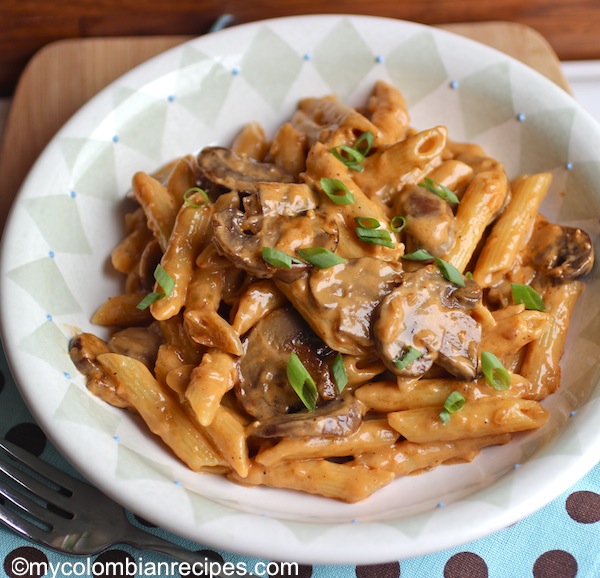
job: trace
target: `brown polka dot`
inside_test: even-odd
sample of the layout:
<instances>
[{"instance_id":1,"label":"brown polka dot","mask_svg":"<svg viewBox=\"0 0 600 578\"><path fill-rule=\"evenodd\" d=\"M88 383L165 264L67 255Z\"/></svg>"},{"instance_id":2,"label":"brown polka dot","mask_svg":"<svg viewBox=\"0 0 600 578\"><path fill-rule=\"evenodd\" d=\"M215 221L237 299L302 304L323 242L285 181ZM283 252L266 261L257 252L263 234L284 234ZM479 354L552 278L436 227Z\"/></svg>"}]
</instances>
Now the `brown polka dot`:
<instances>
[{"instance_id":1,"label":"brown polka dot","mask_svg":"<svg viewBox=\"0 0 600 578\"><path fill-rule=\"evenodd\" d=\"M45 448L46 444L46 437L45 435L37 424L25 422L13 426L7 433L5 437L8 441L12 442L24 449L37 456L41 455Z\"/></svg>"},{"instance_id":2,"label":"brown polka dot","mask_svg":"<svg viewBox=\"0 0 600 578\"><path fill-rule=\"evenodd\" d=\"M537 558L533 568L533 578L575 578L578 571L578 566L574 557L568 552L560 550L552 550L544 553Z\"/></svg>"},{"instance_id":3,"label":"brown polka dot","mask_svg":"<svg viewBox=\"0 0 600 578\"><path fill-rule=\"evenodd\" d=\"M392 563L356 566L356 578L396 578L400 577L400 566L398 562L394 562Z\"/></svg>"},{"instance_id":4,"label":"brown polka dot","mask_svg":"<svg viewBox=\"0 0 600 578\"><path fill-rule=\"evenodd\" d=\"M46 572L48 561L47 557L40 549L33 547L26 546L17 548L8 553L4 560L4 571L9 578L41 578Z\"/></svg>"},{"instance_id":5,"label":"brown polka dot","mask_svg":"<svg viewBox=\"0 0 600 578\"><path fill-rule=\"evenodd\" d=\"M93 578L123 578L127 576L136 576L137 572L137 564L133 556L127 552L119 549L112 549L104 552L97 556L92 565Z\"/></svg>"},{"instance_id":6,"label":"brown polka dot","mask_svg":"<svg viewBox=\"0 0 600 578\"><path fill-rule=\"evenodd\" d=\"M308 565L300 565L296 566L292 564L285 564L278 562L270 562L267 567L269 574L269 578L286 578L294 576L300 578L311 578L312 574L312 566Z\"/></svg>"},{"instance_id":7,"label":"brown polka dot","mask_svg":"<svg viewBox=\"0 0 600 578\"><path fill-rule=\"evenodd\" d=\"M600 495L591 491L577 491L569 495L566 501L566 510L569 515L574 521L585 524L594 523L600 520Z\"/></svg>"},{"instance_id":8,"label":"brown polka dot","mask_svg":"<svg viewBox=\"0 0 600 578\"><path fill-rule=\"evenodd\" d=\"M488 568L486 562L477 554L470 552L461 552L452 556L447 562L444 568L444 578L488 578Z\"/></svg>"}]
</instances>

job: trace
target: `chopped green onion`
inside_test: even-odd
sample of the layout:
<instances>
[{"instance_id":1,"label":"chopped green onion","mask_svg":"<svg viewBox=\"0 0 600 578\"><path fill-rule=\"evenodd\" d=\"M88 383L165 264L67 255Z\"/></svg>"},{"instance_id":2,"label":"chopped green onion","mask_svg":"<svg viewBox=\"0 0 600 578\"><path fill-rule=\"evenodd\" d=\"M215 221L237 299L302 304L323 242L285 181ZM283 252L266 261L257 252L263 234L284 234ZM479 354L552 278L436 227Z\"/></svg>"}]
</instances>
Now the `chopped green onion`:
<instances>
[{"instance_id":1,"label":"chopped green onion","mask_svg":"<svg viewBox=\"0 0 600 578\"><path fill-rule=\"evenodd\" d=\"M306 369L299 358L296 353L292 352L288 361L287 372L288 381L302 402L309 411L315 411L318 395L318 391L315 382Z\"/></svg>"},{"instance_id":2,"label":"chopped green onion","mask_svg":"<svg viewBox=\"0 0 600 578\"><path fill-rule=\"evenodd\" d=\"M429 178L425 178L423 182L419 183L419 186L426 189L452 204L458 204L459 200L457 196L445 186L438 183Z\"/></svg>"},{"instance_id":3,"label":"chopped green onion","mask_svg":"<svg viewBox=\"0 0 600 578\"><path fill-rule=\"evenodd\" d=\"M372 147L374 138L372 133L369 131L365 131L357 140L352 148L360 153L365 157L368 155Z\"/></svg>"},{"instance_id":4,"label":"chopped green onion","mask_svg":"<svg viewBox=\"0 0 600 578\"><path fill-rule=\"evenodd\" d=\"M393 218L390 223L390 226L393 232L397 233L401 231L405 228L406 224L406 220L404 216L398 215L394 217Z\"/></svg>"},{"instance_id":5,"label":"chopped green onion","mask_svg":"<svg viewBox=\"0 0 600 578\"><path fill-rule=\"evenodd\" d=\"M485 377L488 382L494 389L502 391L509 389L510 385L510 376L508 372L497 357L492 353L484 350L481 354L482 371Z\"/></svg>"},{"instance_id":6,"label":"chopped green onion","mask_svg":"<svg viewBox=\"0 0 600 578\"><path fill-rule=\"evenodd\" d=\"M422 261L431 260L435 257L427 251L423 249L419 249L411 253L404 254L402 257L404 259L418 261Z\"/></svg>"},{"instance_id":7,"label":"chopped green onion","mask_svg":"<svg viewBox=\"0 0 600 578\"><path fill-rule=\"evenodd\" d=\"M383 245L389 248L394 248L390 233L384 229L377 229L361 227L356 227L356 234L361 241L373 244Z\"/></svg>"},{"instance_id":8,"label":"chopped green onion","mask_svg":"<svg viewBox=\"0 0 600 578\"><path fill-rule=\"evenodd\" d=\"M529 310L545 311L546 309L542 298L534 288L528 285L512 283L511 288L513 298L516 304L524 304L526 309Z\"/></svg>"},{"instance_id":9,"label":"chopped green onion","mask_svg":"<svg viewBox=\"0 0 600 578\"><path fill-rule=\"evenodd\" d=\"M184 202L189 206L195 208L200 208L210 202L208 195L205 190L198 187L192 187L185 192L183 196ZM203 203L199 204L193 202L188 198L192 195L198 193L203 197L204 201Z\"/></svg>"},{"instance_id":10,"label":"chopped green onion","mask_svg":"<svg viewBox=\"0 0 600 578\"><path fill-rule=\"evenodd\" d=\"M269 247L263 247L261 250L261 254L264 261L270 265L280 268L287 269L292 269L292 264L295 260L291 256L284 252L275 248Z\"/></svg>"},{"instance_id":11,"label":"chopped green onion","mask_svg":"<svg viewBox=\"0 0 600 578\"><path fill-rule=\"evenodd\" d=\"M339 256L323 247L310 247L299 249L297 252L300 257L306 261L320 269L324 269L332 267L339 264L347 263L347 260Z\"/></svg>"},{"instance_id":12,"label":"chopped green onion","mask_svg":"<svg viewBox=\"0 0 600 578\"><path fill-rule=\"evenodd\" d=\"M471 271L465 273L465 277L471 280L474 280L474 277Z\"/></svg>"},{"instance_id":13,"label":"chopped green onion","mask_svg":"<svg viewBox=\"0 0 600 578\"><path fill-rule=\"evenodd\" d=\"M424 353L415 348L411 346L406 350L394 360L394 364L397 369L402 370L424 355Z\"/></svg>"},{"instance_id":14,"label":"chopped green onion","mask_svg":"<svg viewBox=\"0 0 600 578\"><path fill-rule=\"evenodd\" d=\"M357 216L359 217L355 217L355 221L360 227L370 229L376 229L381 225L377 219L369 217Z\"/></svg>"},{"instance_id":15,"label":"chopped green onion","mask_svg":"<svg viewBox=\"0 0 600 578\"><path fill-rule=\"evenodd\" d=\"M435 262L445 278L452 283L458 286L465 287L465 282L463 277L459 270L449 263L438 257L435 257Z\"/></svg>"},{"instance_id":16,"label":"chopped green onion","mask_svg":"<svg viewBox=\"0 0 600 578\"><path fill-rule=\"evenodd\" d=\"M466 402L464 396L457 391L453 391L447 398L444 404L444 408L440 415L441 422L445 425L450 420L451 414L460 411L464 406Z\"/></svg>"},{"instance_id":17,"label":"chopped green onion","mask_svg":"<svg viewBox=\"0 0 600 578\"><path fill-rule=\"evenodd\" d=\"M357 150L346 145L339 145L331 149L331 152L335 157L349 168L360 172L364 169L360 164L364 159L364 155Z\"/></svg>"},{"instance_id":18,"label":"chopped green onion","mask_svg":"<svg viewBox=\"0 0 600 578\"><path fill-rule=\"evenodd\" d=\"M323 191L334 203L341 205L352 204L354 201L354 196L348 189L345 184L338 179L332 178L326 178L324 177L320 179L320 184Z\"/></svg>"},{"instance_id":19,"label":"chopped green onion","mask_svg":"<svg viewBox=\"0 0 600 578\"><path fill-rule=\"evenodd\" d=\"M338 353L335 358L333 362L332 367L333 376L337 386L338 392L341 393L348 383L348 378L346 370L343 361L343 357L341 353Z\"/></svg>"},{"instance_id":20,"label":"chopped green onion","mask_svg":"<svg viewBox=\"0 0 600 578\"><path fill-rule=\"evenodd\" d=\"M153 303L163 298L172 294L176 283L169 273L159 264L156 267L153 275L156 281L162 290L162 292L152 292L147 295L137 304L136 308L142 310L146 309L148 307Z\"/></svg>"}]
</instances>

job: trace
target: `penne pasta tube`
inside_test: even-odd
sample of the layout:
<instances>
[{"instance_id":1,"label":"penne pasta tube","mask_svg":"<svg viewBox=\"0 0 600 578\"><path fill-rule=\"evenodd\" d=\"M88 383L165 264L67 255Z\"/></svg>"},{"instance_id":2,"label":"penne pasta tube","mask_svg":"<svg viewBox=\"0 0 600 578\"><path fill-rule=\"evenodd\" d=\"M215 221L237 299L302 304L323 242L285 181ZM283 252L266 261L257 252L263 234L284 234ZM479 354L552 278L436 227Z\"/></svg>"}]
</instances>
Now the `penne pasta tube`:
<instances>
[{"instance_id":1,"label":"penne pasta tube","mask_svg":"<svg viewBox=\"0 0 600 578\"><path fill-rule=\"evenodd\" d=\"M444 424L440 417L441 408L422 408L388 413L388 420L391 426L409 441L420 443L426 443L434 441L445 441L522 431L541 427L547 421L549 414L537 401L508 398L485 398L466 403L462 409L452 414L450 420Z\"/></svg>"},{"instance_id":2,"label":"penne pasta tube","mask_svg":"<svg viewBox=\"0 0 600 578\"><path fill-rule=\"evenodd\" d=\"M365 499L379 489L390 483L395 477L393 473L383 470L370 470L362 466L356 466L335 463L324 460L305 460L287 462L271 467L264 467L257 464L252 465L247 477L243 478L230 473L230 479L245 485L263 485L275 488L285 488L315 494L350 503L358 502Z\"/></svg>"},{"instance_id":3,"label":"penne pasta tube","mask_svg":"<svg viewBox=\"0 0 600 578\"><path fill-rule=\"evenodd\" d=\"M369 98L367 104L367 110L370 116L370 121L380 130L380 137L378 141L378 146L388 146L397 142L405 139L410 129L409 122L410 119L405 100L401 92L392 85L386 82L379 80L375 84L372 94Z\"/></svg>"},{"instance_id":4,"label":"penne pasta tube","mask_svg":"<svg viewBox=\"0 0 600 578\"><path fill-rule=\"evenodd\" d=\"M161 260L162 267L175 283L171 292L160 299L152 303L150 307L153 317L158 320L163 320L178 314L185 304L187 292L194 270L196 257L209 240L211 210L208 204L199 206L183 204L178 214L164 254ZM189 198L191 203L203 203L203 197L197 193Z\"/></svg>"},{"instance_id":5,"label":"penne pasta tube","mask_svg":"<svg viewBox=\"0 0 600 578\"><path fill-rule=\"evenodd\" d=\"M286 303L286 299L273 282L272 280L260 280L250 285L238 300L237 307L233 321L231 325L234 331L241 336L248 332L257 322L271 311L282 306Z\"/></svg>"},{"instance_id":6,"label":"penne pasta tube","mask_svg":"<svg viewBox=\"0 0 600 578\"><path fill-rule=\"evenodd\" d=\"M139 414L153 433L159 436L186 465L194 471L223 471L227 469L227 464L214 449L206 437L187 415L181 406L166 388L160 385L145 365L135 359L122 355L111 353L98 355L98 362L116 381L118 394L130 404Z\"/></svg>"},{"instance_id":7,"label":"penne pasta tube","mask_svg":"<svg viewBox=\"0 0 600 578\"><path fill-rule=\"evenodd\" d=\"M190 381L185 394L185 398L199 424L206 426L210 425L219 409L222 399L226 392L233 388L237 380L237 368L235 358L229 354L219 350L213 349L205 353L200 364L195 367L190 376Z\"/></svg>"},{"instance_id":8,"label":"penne pasta tube","mask_svg":"<svg viewBox=\"0 0 600 578\"><path fill-rule=\"evenodd\" d=\"M284 438L274 446L258 453L255 458L256 462L265 466L272 466L286 461L297 460L350 456L388 446L396 441L398 433L390 427L385 419L364 420L358 430L349 436L322 436L306 438Z\"/></svg>"},{"instance_id":9,"label":"penne pasta tube","mask_svg":"<svg viewBox=\"0 0 600 578\"><path fill-rule=\"evenodd\" d=\"M550 286L543 294L544 303L549 316L547 328L538 339L530 344L525 353L519 372L532 383L533 390L530 395L535 399L541 400L558 389L561 375L560 360L564 351L566 336L574 306L584 286L581 281L572 281L561 284Z\"/></svg>"},{"instance_id":10,"label":"penne pasta tube","mask_svg":"<svg viewBox=\"0 0 600 578\"><path fill-rule=\"evenodd\" d=\"M469 462L476 458L484 447L495 445L502 445L510 441L511 434L500 434L452 441L442 441L423 443L416 443L404 440L386 448L358 455L353 463L363 465L372 469L383 469L393 472L396 478L429 470L443 464L463 462Z\"/></svg>"},{"instance_id":11,"label":"penne pasta tube","mask_svg":"<svg viewBox=\"0 0 600 578\"><path fill-rule=\"evenodd\" d=\"M496 214L503 206L509 190L508 180L503 171L486 171L477 173L468 187L458 207L456 215L456 240L453 247L444 258L461 272L467 267L483 235L486 228L492 221Z\"/></svg>"},{"instance_id":12,"label":"penne pasta tube","mask_svg":"<svg viewBox=\"0 0 600 578\"><path fill-rule=\"evenodd\" d=\"M354 175L354 179L357 184L370 199L377 200L385 206L389 206L397 193L408 184L416 184L421 181L424 176L441 163L441 155L446 145L447 129L441 125L420 132L405 139L391 146L366 157L364 163L364 170Z\"/></svg>"},{"instance_id":13,"label":"penne pasta tube","mask_svg":"<svg viewBox=\"0 0 600 578\"><path fill-rule=\"evenodd\" d=\"M307 137L290 123L283 123L272 140L269 152L270 157L276 165L288 173L294 175L298 175L304 171L306 167L306 156L308 149Z\"/></svg>"},{"instance_id":14,"label":"penne pasta tube","mask_svg":"<svg viewBox=\"0 0 600 578\"><path fill-rule=\"evenodd\" d=\"M248 122L241 130L234 139L231 145L231 150L238 155L244 155L260 162L263 161L269 149L269 142L261 125L257 122Z\"/></svg>"},{"instance_id":15,"label":"penne pasta tube","mask_svg":"<svg viewBox=\"0 0 600 578\"><path fill-rule=\"evenodd\" d=\"M134 293L123 293L110 298L101 305L93 315L91 319L92 323L105 327L126 326L142 326L147 325L151 322L152 318L149 310L141 310L136 307L145 297L147 293L139 292Z\"/></svg>"},{"instance_id":16,"label":"penne pasta tube","mask_svg":"<svg viewBox=\"0 0 600 578\"><path fill-rule=\"evenodd\" d=\"M180 205L176 201L165 186L155 179L144 172L138 172L133 176L132 187L132 191L134 196L144 210L149 227L158 241L162 250L165 251L175 222Z\"/></svg>"},{"instance_id":17,"label":"penne pasta tube","mask_svg":"<svg viewBox=\"0 0 600 578\"><path fill-rule=\"evenodd\" d=\"M172 170L167 179L166 184L167 190L175 201L177 207L180 207L184 202L185 194L191 189L197 186L197 178L198 168L195 156L191 155L187 155L178 159L175 163Z\"/></svg>"},{"instance_id":18,"label":"penne pasta tube","mask_svg":"<svg viewBox=\"0 0 600 578\"><path fill-rule=\"evenodd\" d=\"M513 268L518 256L523 250L531 235L538 212L539 207L547 192L553 177L550 173L542 173L521 178L517 180L512 188L510 201L493 226L491 232L484 245L473 272L474 279L483 287L489 287L503 274Z\"/></svg>"}]
</instances>

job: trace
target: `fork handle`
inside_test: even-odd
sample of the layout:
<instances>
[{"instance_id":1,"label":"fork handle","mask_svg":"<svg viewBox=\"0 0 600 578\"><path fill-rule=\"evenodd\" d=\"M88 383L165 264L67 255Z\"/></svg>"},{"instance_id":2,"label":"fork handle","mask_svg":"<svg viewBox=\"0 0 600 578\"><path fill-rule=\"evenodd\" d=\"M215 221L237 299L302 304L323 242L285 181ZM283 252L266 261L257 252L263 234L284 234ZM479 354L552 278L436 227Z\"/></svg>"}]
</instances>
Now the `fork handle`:
<instances>
[{"instance_id":1,"label":"fork handle","mask_svg":"<svg viewBox=\"0 0 600 578\"><path fill-rule=\"evenodd\" d=\"M222 559L215 554L209 551L200 553L189 550L143 530L131 525L123 542L138 549L160 553L189 564L192 569L195 566L202 565L202 575L212 578L225 578L225 574L221 571L223 564ZM253 575L247 573L243 573L236 570L232 573L229 569L226 576L243 576L248 577ZM219 568L219 572L214 570Z\"/></svg>"}]
</instances>

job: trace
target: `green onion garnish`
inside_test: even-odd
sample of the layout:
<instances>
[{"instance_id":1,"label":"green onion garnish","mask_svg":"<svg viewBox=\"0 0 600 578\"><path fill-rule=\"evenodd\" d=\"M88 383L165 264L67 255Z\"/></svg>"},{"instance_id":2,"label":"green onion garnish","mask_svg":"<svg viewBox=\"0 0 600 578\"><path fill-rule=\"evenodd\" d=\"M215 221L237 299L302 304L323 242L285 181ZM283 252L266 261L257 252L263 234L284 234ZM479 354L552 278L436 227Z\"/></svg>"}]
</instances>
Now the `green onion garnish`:
<instances>
[{"instance_id":1,"label":"green onion garnish","mask_svg":"<svg viewBox=\"0 0 600 578\"><path fill-rule=\"evenodd\" d=\"M497 390L503 391L509 389L510 385L510 376L508 372L497 357L492 353L487 351L481 352L481 358L482 370L485 377L490 386Z\"/></svg>"},{"instance_id":2,"label":"green onion garnish","mask_svg":"<svg viewBox=\"0 0 600 578\"><path fill-rule=\"evenodd\" d=\"M176 283L169 273L159 264L156 267L153 275L156 281L162 290L162 292L152 292L147 295L137 304L136 309L144 310L147 308L153 303L163 298L172 294Z\"/></svg>"},{"instance_id":3,"label":"green onion garnish","mask_svg":"<svg viewBox=\"0 0 600 578\"><path fill-rule=\"evenodd\" d=\"M364 155L357 150L346 145L339 145L331 149L331 152L335 157L349 168L360 172L364 169L360 164L364 159Z\"/></svg>"},{"instance_id":4,"label":"green onion garnish","mask_svg":"<svg viewBox=\"0 0 600 578\"><path fill-rule=\"evenodd\" d=\"M210 202L208 195L205 190L198 187L192 187L185 192L183 196L183 201L189 206L195 208L200 208ZM193 202L188 198L192 195L198 193L203 197L204 201L203 203L199 204Z\"/></svg>"},{"instance_id":5,"label":"green onion garnish","mask_svg":"<svg viewBox=\"0 0 600 578\"><path fill-rule=\"evenodd\" d=\"M323 191L334 203L341 205L352 204L354 201L354 196L348 189L345 184L338 179L332 178L326 178L324 177L320 179L320 184Z\"/></svg>"},{"instance_id":6,"label":"green onion garnish","mask_svg":"<svg viewBox=\"0 0 600 578\"><path fill-rule=\"evenodd\" d=\"M365 157L368 155L372 147L374 138L372 133L370 131L366 131L357 139L353 147L353 149L361 153Z\"/></svg>"},{"instance_id":7,"label":"green onion garnish","mask_svg":"<svg viewBox=\"0 0 600 578\"><path fill-rule=\"evenodd\" d=\"M332 267L339 264L347 263L347 260L339 256L323 247L310 247L299 249L297 252L300 257L311 264L320 269L324 269Z\"/></svg>"},{"instance_id":8,"label":"green onion garnish","mask_svg":"<svg viewBox=\"0 0 600 578\"><path fill-rule=\"evenodd\" d=\"M434 256L427 251L423 249L419 249L411 253L404 254L401 258L409 260L420 261L433 260Z\"/></svg>"},{"instance_id":9,"label":"green onion garnish","mask_svg":"<svg viewBox=\"0 0 600 578\"><path fill-rule=\"evenodd\" d=\"M406 350L394 360L394 364L397 369L402 370L409 366L412 363L424 355L424 353L415 348L411 346Z\"/></svg>"},{"instance_id":10,"label":"green onion garnish","mask_svg":"<svg viewBox=\"0 0 600 578\"><path fill-rule=\"evenodd\" d=\"M356 234L361 241L373 244L383 245L389 248L394 248L390 233L386 230L382 229L376 229L360 227L356 227Z\"/></svg>"},{"instance_id":11,"label":"green onion garnish","mask_svg":"<svg viewBox=\"0 0 600 578\"><path fill-rule=\"evenodd\" d=\"M542 298L534 288L528 285L512 283L511 288L513 298L516 304L524 304L526 309L529 310L545 311L546 309Z\"/></svg>"},{"instance_id":12,"label":"green onion garnish","mask_svg":"<svg viewBox=\"0 0 600 578\"><path fill-rule=\"evenodd\" d=\"M404 216L398 215L394 217L393 218L390 223L390 228L391 228L393 232L397 233L401 231L405 228L406 224L406 220Z\"/></svg>"},{"instance_id":13,"label":"green onion garnish","mask_svg":"<svg viewBox=\"0 0 600 578\"><path fill-rule=\"evenodd\" d=\"M444 404L444 410L440 414L440 418L444 426L450 420L451 414L460 411L464 406L466 401L463 395L457 391L453 391L447 398Z\"/></svg>"},{"instance_id":14,"label":"green onion garnish","mask_svg":"<svg viewBox=\"0 0 600 578\"><path fill-rule=\"evenodd\" d=\"M474 279L473 273L469 271L465 273L465 277L471 280L475 280Z\"/></svg>"},{"instance_id":15,"label":"green onion garnish","mask_svg":"<svg viewBox=\"0 0 600 578\"><path fill-rule=\"evenodd\" d=\"M359 217L355 217L355 221L360 227L370 229L376 229L381 225L377 219L369 217L357 216Z\"/></svg>"},{"instance_id":16,"label":"green onion garnish","mask_svg":"<svg viewBox=\"0 0 600 578\"><path fill-rule=\"evenodd\" d=\"M287 376L290 384L307 409L310 411L315 411L318 395L318 391L315 382L306 369L299 358L296 353L292 352L289 359L287 367Z\"/></svg>"},{"instance_id":17,"label":"green onion garnish","mask_svg":"<svg viewBox=\"0 0 600 578\"><path fill-rule=\"evenodd\" d=\"M419 183L419 186L426 189L452 204L458 204L459 200L457 196L445 186L438 183L429 178L425 178L423 182Z\"/></svg>"},{"instance_id":18,"label":"green onion garnish","mask_svg":"<svg viewBox=\"0 0 600 578\"><path fill-rule=\"evenodd\" d=\"M449 263L438 257L435 257L435 262L445 278L452 283L458 286L463 287L465 286L465 282L463 277L459 270Z\"/></svg>"},{"instance_id":19,"label":"green onion garnish","mask_svg":"<svg viewBox=\"0 0 600 578\"><path fill-rule=\"evenodd\" d=\"M333 362L332 367L333 376L337 386L338 392L341 393L348 383L348 378L346 370L343 361L343 357L341 353L338 353L335 358Z\"/></svg>"},{"instance_id":20,"label":"green onion garnish","mask_svg":"<svg viewBox=\"0 0 600 578\"><path fill-rule=\"evenodd\" d=\"M261 250L262 257L265 262L275 267L286 269L291 269L294 262L300 262L283 251L270 247L263 247Z\"/></svg>"}]
</instances>

